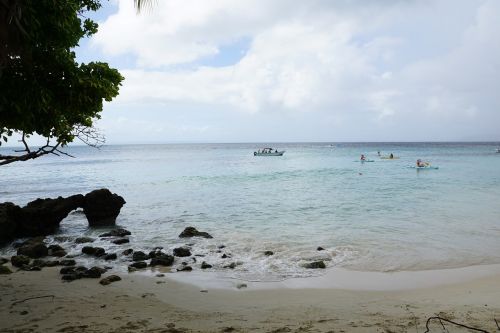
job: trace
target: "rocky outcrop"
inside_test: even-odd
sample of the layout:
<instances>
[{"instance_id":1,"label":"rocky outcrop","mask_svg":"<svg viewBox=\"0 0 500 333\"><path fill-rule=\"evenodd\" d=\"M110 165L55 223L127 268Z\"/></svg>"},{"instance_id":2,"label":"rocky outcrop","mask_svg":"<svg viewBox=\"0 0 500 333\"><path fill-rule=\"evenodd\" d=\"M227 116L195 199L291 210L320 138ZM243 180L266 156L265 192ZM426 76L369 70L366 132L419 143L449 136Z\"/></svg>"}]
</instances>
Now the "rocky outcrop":
<instances>
[{"instance_id":1,"label":"rocky outcrop","mask_svg":"<svg viewBox=\"0 0 500 333\"><path fill-rule=\"evenodd\" d=\"M16 231L17 221L19 220L22 213L20 207L10 202L0 203L0 244L8 241L12 239L16 236Z\"/></svg>"},{"instance_id":2,"label":"rocky outcrop","mask_svg":"<svg viewBox=\"0 0 500 333\"><path fill-rule=\"evenodd\" d=\"M189 226L191 227L186 227L183 232L182 231L179 235L180 238L185 238L198 237L209 238L209 239L213 238L211 235L206 232L201 232L196 229L196 228Z\"/></svg>"},{"instance_id":3,"label":"rocky outcrop","mask_svg":"<svg viewBox=\"0 0 500 333\"><path fill-rule=\"evenodd\" d=\"M85 195L83 207L84 212L88 220L90 226L96 226L115 225L116 218L119 214L122 207L126 202L121 196L112 193L107 189L101 189L99 190L95 190Z\"/></svg>"},{"instance_id":4,"label":"rocky outcrop","mask_svg":"<svg viewBox=\"0 0 500 333\"><path fill-rule=\"evenodd\" d=\"M82 206L84 197L80 194L66 198L60 197L53 199L38 199L27 204L22 210L21 218L17 221L16 232L16 236L20 237L44 235L51 234L57 230L61 221L72 211Z\"/></svg>"},{"instance_id":5,"label":"rocky outcrop","mask_svg":"<svg viewBox=\"0 0 500 333\"><path fill-rule=\"evenodd\" d=\"M0 203L0 244L11 240L17 237L29 237L46 235L54 233L59 227L61 221L69 215L69 213L79 208L83 208L85 214L88 220L90 226L114 225L121 208L126 203L122 197L112 193L106 189L99 189L91 192L84 196L81 194L75 195L65 198L61 197L55 198L37 199L29 203L22 208L10 202ZM84 243L90 239L81 239Z\"/></svg>"}]
</instances>

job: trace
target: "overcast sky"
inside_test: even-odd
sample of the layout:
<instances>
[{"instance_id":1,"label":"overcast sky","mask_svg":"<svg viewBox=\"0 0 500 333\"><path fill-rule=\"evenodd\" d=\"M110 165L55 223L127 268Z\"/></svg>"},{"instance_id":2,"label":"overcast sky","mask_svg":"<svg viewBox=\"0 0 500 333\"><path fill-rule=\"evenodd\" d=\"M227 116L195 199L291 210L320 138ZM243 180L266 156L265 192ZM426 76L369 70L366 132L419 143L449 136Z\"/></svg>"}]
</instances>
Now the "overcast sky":
<instances>
[{"instance_id":1,"label":"overcast sky","mask_svg":"<svg viewBox=\"0 0 500 333\"><path fill-rule=\"evenodd\" d=\"M108 1L95 17L99 22L99 31L92 39L82 42L77 52L80 61L100 60L108 62L126 77L118 98L104 106L103 118L97 125L105 131L109 143L304 141L391 141L500 140L500 0L391 1L237 0L156 0L154 7L137 15L132 0Z\"/></svg>"}]
</instances>

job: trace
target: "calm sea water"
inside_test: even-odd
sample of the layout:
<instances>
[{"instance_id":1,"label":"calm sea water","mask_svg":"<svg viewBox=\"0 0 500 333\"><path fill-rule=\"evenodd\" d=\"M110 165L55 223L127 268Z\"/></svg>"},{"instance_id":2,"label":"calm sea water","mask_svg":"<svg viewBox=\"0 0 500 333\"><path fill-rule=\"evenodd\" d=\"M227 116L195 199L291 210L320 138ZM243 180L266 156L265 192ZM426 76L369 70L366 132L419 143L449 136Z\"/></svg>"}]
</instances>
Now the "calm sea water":
<instances>
[{"instance_id":1,"label":"calm sea water","mask_svg":"<svg viewBox=\"0 0 500 333\"><path fill-rule=\"evenodd\" d=\"M202 259L214 265L213 269L227 275L253 280L269 280L318 274L318 271L304 269L301 265L312 260L324 259L329 267L337 266L369 271L421 270L448 267L457 267L500 262L500 154L495 154L498 143L360 143L354 144L338 143L296 144L284 143L271 146L286 150L284 157L254 157L253 152L262 144L190 144L106 146L100 150L83 147L72 147L67 150L77 158L51 157L0 167L0 202L9 201L22 205L39 197L65 196L105 187L123 196L127 202L118 219L117 223L133 232L130 247L137 249L150 249L158 245L168 249L187 243L176 236L187 226L193 226L214 236L213 240L197 239L188 240L194 253L206 255L193 266L196 270ZM89 230L83 214L71 214L62 224L60 235L98 235L103 230ZM430 161L439 170L417 170L409 168L419 158ZM379 149L383 155L393 153L401 158L396 160L381 160L376 156ZM362 153L376 161L372 163L356 163ZM233 261L241 264L232 271L221 267ZM110 252L124 248L101 241ZM266 250L274 251L275 255L267 257L262 253ZM78 253L80 248L69 243L73 252ZM223 253L231 254L230 260L220 258ZM327 251L315 251L318 246L324 247ZM219 244L227 247L217 253Z\"/></svg>"}]
</instances>

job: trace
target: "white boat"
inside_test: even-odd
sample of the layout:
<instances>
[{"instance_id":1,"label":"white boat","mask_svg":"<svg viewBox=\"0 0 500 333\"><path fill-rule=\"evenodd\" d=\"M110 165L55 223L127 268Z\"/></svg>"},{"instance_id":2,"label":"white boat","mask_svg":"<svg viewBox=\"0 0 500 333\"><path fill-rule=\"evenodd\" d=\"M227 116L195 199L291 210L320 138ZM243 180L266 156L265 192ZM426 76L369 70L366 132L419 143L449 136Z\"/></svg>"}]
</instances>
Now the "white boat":
<instances>
[{"instance_id":1,"label":"white boat","mask_svg":"<svg viewBox=\"0 0 500 333\"><path fill-rule=\"evenodd\" d=\"M500 148L497 148L496 151L496 153L500 153Z\"/></svg>"},{"instance_id":2,"label":"white boat","mask_svg":"<svg viewBox=\"0 0 500 333\"><path fill-rule=\"evenodd\" d=\"M254 152L254 156L281 156L283 155L285 151L279 151L275 149L271 148L264 148L260 150L259 150L256 152Z\"/></svg>"}]
</instances>

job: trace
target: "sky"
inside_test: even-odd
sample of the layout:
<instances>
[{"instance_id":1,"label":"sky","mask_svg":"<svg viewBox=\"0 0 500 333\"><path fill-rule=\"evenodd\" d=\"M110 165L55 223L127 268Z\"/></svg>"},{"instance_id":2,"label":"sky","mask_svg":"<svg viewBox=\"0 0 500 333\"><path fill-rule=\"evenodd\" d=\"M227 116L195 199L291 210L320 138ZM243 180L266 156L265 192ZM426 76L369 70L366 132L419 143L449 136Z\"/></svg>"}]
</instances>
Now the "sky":
<instances>
[{"instance_id":1,"label":"sky","mask_svg":"<svg viewBox=\"0 0 500 333\"><path fill-rule=\"evenodd\" d=\"M372 141L499 141L500 134L500 1L496 0L405 0L333 0L156 0L152 8L136 13L132 0L104 0L102 9L92 15L99 23L99 32L88 40L83 40L76 51L79 62L104 61L119 69L125 78L118 97L105 105L98 127L104 131L108 143L227 142Z\"/></svg>"}]
</instances>

